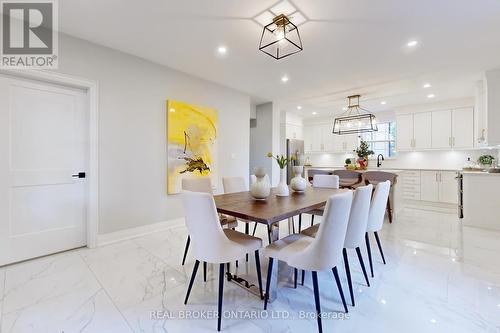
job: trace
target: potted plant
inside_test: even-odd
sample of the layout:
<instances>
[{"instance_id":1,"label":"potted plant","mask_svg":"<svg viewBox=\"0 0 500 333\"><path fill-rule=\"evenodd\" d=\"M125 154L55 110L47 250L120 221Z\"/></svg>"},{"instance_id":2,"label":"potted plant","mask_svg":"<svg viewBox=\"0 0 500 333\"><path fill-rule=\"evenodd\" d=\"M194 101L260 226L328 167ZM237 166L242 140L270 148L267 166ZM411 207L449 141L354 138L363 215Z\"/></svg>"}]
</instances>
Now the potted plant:
<instances>
[{"instance_id":1,"label":"potted plant","mask_svg":"<svg viewBox=\"0 0 500 333\"><path fill-rule=\"evenodd\" d=\"M366 141L362 140L361 139L359 147L355 150L355 152L358 157L358 162L360 166L360 169L366 169L368 166L369 156L374 154L374 151L370 149L368 144Z\"/></svg>"},{"instance_id":2,"label":"potted plant","mask_svg":"<svg viewBox=\"0 0 500 333\"><path fill-rule=\"evenodd\" d=\"M292 155L289 160L285 155L278 155L274 156L270 151L267 155L270 159L271 158L275 159L280 169L280 181L277 187L277 191L276 195L279 196L287 196L289 195L289 191L288 186L286 182L286 176L285 169L288 164L289 163L296 160L296 156Z\"/></svg>"},{"instance_id":3,"label":"potted plant","mask_svg":"<svg viewBox=\"0 0 500 333\"><path fill-rule=\"evenodd\" d=\"M495 158L491 155L481 155L478 159L478 163L482 165L484 167L491 167L493 163L494 159Z\"/></svg>"}]
</instances>

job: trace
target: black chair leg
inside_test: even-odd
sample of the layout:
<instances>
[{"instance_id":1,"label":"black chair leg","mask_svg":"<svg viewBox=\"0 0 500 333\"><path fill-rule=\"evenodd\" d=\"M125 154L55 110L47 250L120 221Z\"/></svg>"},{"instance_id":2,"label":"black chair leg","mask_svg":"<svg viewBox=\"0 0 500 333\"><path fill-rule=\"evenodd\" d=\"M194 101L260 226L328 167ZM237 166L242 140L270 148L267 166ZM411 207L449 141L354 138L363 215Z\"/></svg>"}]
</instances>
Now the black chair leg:
<instances>
[{"instance_id":1,"label":"black chair leg","mask_svg":"<svg viewBox=\"0 0 500 333\"><path fill-rule=\"evenodd\" d=\"M261 301L264 297L263 296L262 279L261 274L261 270L260 259L259 250L256 250L255 253L255 258L257 275L259 286L260 295Z\"/></svg>"},{"instance_id":2,"label":"black chair leg","mask_svg":"<svg viewBox=\"0 0 500 333\"><path fill-rule=\"evenodd\" d=\"M272 235L272 229L270 225L268 225L268 240L270 245L272 242L271 233Z\"/></svg>"},{"instance_id":3,"label":"black chair leg","mask_svg":"<svg viewBox=\"0 0 500 333\"><path fill-rule=\"evenodd\" d=\"M322 333L321 309L320 304L319 288L318 284L317 273L316 271L312 271L312 275L313 287L315 303L317 318L318 329L319 333Z\"/></svg>"},{"instance_id":4,"label":"black chair leg","mask_svg":"<svg viewBox=\"0 0 500 333\"><path fill-rule=\"evenodd\" d=\"M185 263L186 258L188 251L190 243L190 236L188 235L185 247L182 263L183 266Z\"/></svg>"},{"instance_id":5,"label":"black chair leg","mask_svg":"<svg viewBox=\"0 0 500 333\"><path fill-rule=\"evenodd\" d=\"M344 295L341 284L339 276L337 267L334 267L332 270L337 286L344 308L345 313L348 313L348 310Z\"/></svg>"},{"instance_id":6,"label":"black chair leg","mask_svg":"<svg viewBox=\"0 0 500 333\"><path fill-rule=\"evenodd\" d=\"M347 251L344 247L343 252L343 256L345 269L347 277L348 284L350 295L352 306L355 306L355 302L354 297L352 282L350 270L347 253Z\"/></svg>"},{"instance_id":7,"label":"black chair leg","mask_svg":"<svg viewBox=\"0 0 500 333\"><path fill-rule=\"evenodd\" d=\"M239 267L239 263L238 260L236 260L236 264L235 262L237 269Z\"/></svg>"},{"instance_id":8,"label":"black chair leg","mask_svg":"<svg viewBox=\"0 0 500 333\"><path fill-rule=\"evenodd\" d=\"M249 223L245 223L245 234L248 235L249 235ZM248 261L248 257L249 259L248 252L245 257L246 261L247 263Z\"/></svg>"},{"instance_id":9,"label":"black chair leg","mask_svg":"<svg viewBox=\"0 0 500 333\"><path fill-rule=\"evenodd\" d=\"M220 264L219 273L219 285L218 304L218 319L217 330L220 331L221 329L221 322L222 316L221 318L222 310L223 293L224 277L224 264L222 263Z\"/></svg>"},{"instance_id":10,"label":"black chair leg","mask_svg":"<svg viewBox=\"0 0 500 333\"><path fill-rule=\"evenodd\" d=\"M299 214L299 218L298 231L300 234L301 230L302 218L302 214Z\"/></svg>"},{"instance_id":11,"label":"black chair leg","mask_svg":"<svg viewBox=\"0 0 500 333\"><path fill-rule=\"evenodd\" d=\"M292 233L295 234L295 226L294 217L292 217Z\"/></svg>"},{"instance_id":12,"label":"black chair leg","mask_svg":"<svg viewBox=\"0 0 500 333\"><path fill-rule=\"evenodd\" d=\"M206 275L207 277L207 262L203 262L203 278L205 283L207 280Z\"/></svg>"},{"instance_id":13,"label":"black chair leg","mask_svg":"<svg viewBox=\"0 0 500 333\"><path fill-rule=\"evenodd\" d=\"M311 228L313 226L314 222L314 216L316 215L311 215Z\"/></svg>"},{"instance_id":14,"label":"black chair leg","mask_svg":"<svg viewBox=\"0 0 500 333\"><path fill-rule=\"evenodd\" d=\"M273 257L270 257L269 260L267 276L266 285L266 291L264 297L264 310L267 310L267 306L269 298L270 288L270 284L272 276Z\"/></svg>"},{"instance_id":15,"label":"black chair leg","mask_svg":"<svg viewBox=\"0 0 500 333\"><path fill-rule=\"evenodd\" d=\"M252 231L252 236L255 236L257 226L257 222L255 222L254 224L253 233Z\"/></svg>"},{"instance_id":16,"label":"black chair leg","mask_svg":"<svg viewBox=\"0 0 500 333\"><path fill-rule=\"evenodd\" d=\"M374 232L378 247L382 257L384 265L385 264L386 264L385 258L384 255L381 244L378 234L378 232Z\"/></svg>"},{"instance_id":17,"label":"black chair leg","mask_svg":"<svg viewBox=\"0 0 500 333\"><path fill-rule=\"evenodd\" d=\"M363 272L365 279L366 282L368 287L370 286L367 273L365 267L361 252L359 247L357 247L356 250L357 255Z\"/></svg>"},{"instance_id":18,"label":"black chair leg","mask_svg":"<svg viewBox=\"0 0 500 333\"><path fill-rule=\"evenodd\" d=\"M298 269L296 268L294 268L294 289L298 288L297 287L298 271Z\"/></svg>"},{"instance_id":19,"label":"black chair leg","mask_svg":"<svg viewBox=\"0 0 500 333\"><path fill-rule=\"evenodd\" d=\"M187 304L190 293L194 282L199 265L200 262L197 260L196 259L192 274L188 288L185 299L184 304Z\"/></svg>"},{"instance_id":20,"label":"black chair leg","mask_svg":"<svg viewBox=\"0 0 500 333\"><path fill-rule=\"evenodd\" d=\"M305 275L305 271L303 270L302 269L301 278L301 285L304 286Z\"/></svg>"},{"instance_id":21,"label":"black chair leg","mask_svg":"<svg viewBox=\"0 0 500 333\"><path fill-rule=\"evenodd\" d=\"M365 235L365 240L367 251L369 262L371 275L372 279L374 276L373 265L371 249L369 237L368 232L366 232Z\"/></svg>"}]
</instances>

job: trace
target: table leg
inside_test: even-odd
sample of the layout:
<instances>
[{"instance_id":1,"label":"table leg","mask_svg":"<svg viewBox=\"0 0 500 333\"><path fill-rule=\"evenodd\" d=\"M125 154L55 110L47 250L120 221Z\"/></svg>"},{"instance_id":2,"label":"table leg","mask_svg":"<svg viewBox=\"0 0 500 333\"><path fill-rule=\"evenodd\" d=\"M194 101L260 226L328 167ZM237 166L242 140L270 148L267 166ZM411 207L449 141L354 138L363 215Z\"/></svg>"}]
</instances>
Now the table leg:
<instances>
[{"instance_id":1,"label":"table leg","mask_svg":"<svg viewBox=\"0 0 500 333\"><path fill-rule=\"evenodd\" d=\"M280 264L279 260L275 260L272 270L270 289L269 302L271 302L276 299L277 295L278 282L279 268ZM271 238L272 242L279 240L279 222L274 224L271 227ZM282 265L285 263L281 263Z\"/></svg>"}]
</instances>

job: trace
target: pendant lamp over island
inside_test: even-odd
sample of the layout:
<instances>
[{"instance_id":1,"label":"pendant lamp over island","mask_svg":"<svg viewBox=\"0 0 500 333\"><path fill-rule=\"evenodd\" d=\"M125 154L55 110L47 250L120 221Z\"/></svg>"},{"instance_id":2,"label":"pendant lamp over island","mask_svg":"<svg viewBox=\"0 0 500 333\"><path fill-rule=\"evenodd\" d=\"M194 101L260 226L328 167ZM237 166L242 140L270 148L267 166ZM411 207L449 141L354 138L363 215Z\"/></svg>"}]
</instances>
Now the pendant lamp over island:
<instances>
[{"instance_id":1,"label":"pendant lamp over island","mask_svg":"<svg viewBox=\"0 0 500 333\"><path fill-rule=\"evenodd\" d=\"M347 110L334 119L333 134L342 135L369 132L378 131L375 115L367 110L361 107L359 102L361 95L348 96L348 103Z\"/></svg>"}]
</instances>

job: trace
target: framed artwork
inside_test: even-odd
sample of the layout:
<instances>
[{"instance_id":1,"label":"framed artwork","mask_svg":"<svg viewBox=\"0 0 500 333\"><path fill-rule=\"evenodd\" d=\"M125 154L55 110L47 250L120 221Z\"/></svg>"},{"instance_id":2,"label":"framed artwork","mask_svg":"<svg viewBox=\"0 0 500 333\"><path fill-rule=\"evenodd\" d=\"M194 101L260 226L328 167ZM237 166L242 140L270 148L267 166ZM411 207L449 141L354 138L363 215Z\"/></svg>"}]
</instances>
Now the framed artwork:
<instances>
[{"instance_id":1,"label":"framed artwork","mask_svg":"<svg viewBox=\"0 0 500 333\"><path fill-rule=\"evenodd\" d=\"M187 178L206 177L210 177L214 184L216 169L217 145L217 111L211 108L193 105L186 103L173 100L168 100L166 104L167 120L168 165L167 178L167 194L175 194L181 191L182 179Z\"/></svg>"}]
</instances>

